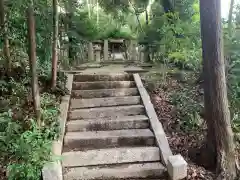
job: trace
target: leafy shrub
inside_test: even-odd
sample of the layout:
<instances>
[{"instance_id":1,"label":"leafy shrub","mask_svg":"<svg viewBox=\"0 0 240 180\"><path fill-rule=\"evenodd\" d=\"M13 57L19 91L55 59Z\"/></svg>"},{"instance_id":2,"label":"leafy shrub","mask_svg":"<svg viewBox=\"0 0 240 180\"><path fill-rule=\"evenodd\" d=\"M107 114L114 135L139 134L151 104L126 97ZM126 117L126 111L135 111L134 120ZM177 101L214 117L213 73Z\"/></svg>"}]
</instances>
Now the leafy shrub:
<instances>
[{"instance_id":1,"label":"leafy shrub","mask_svg":"<svg viewBox=\"0 0 240 180\"><path fill-rule=\"evenodd\" d=\"M175 105L176 109L177 109L178 117L180 120L180 125L183 130L187 131L196 130L201 124L201 118L199 114L201 111L203 107L195 100L194 100L193 96L190 91L185 89L183 92L179 91L180 92L174 92L171 97L173 105Z\"/></svg>"},{"instance_id":2,"label":"leafy shrub","mask_svg":"<svg viewBox=\"0 0 240 180\"><path fill-rule=\"evenodd\" d=\"M6 112L0 114L0 147L1 145L0 159L4 166L7 167L9 175L9 180L21 179L32 180L40 180L41 174L41 169L45 163L52 160L51 153L51 145L52 141L58 137L59 131L59 125L58 121L59 115L59 106L56 96L45 93L41 97L42 117L43 123L44 121L44 126L38 127L34 118L31 118L31 114L27 114L29 115L23 119L16 119L13 112L10 110Z\"/></svg>"}]
</instances>

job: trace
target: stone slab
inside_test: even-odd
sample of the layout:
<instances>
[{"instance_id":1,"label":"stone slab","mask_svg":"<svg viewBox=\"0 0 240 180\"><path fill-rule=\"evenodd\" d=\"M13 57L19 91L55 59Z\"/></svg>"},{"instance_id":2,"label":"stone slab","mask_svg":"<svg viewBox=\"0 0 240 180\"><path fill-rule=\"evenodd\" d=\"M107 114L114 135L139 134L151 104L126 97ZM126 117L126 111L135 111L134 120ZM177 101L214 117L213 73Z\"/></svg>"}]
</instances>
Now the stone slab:
<instances>
[{"instance_id":1,"label":"stone slab","mask_svg":"<svg viewBox=\"0 0 240 180\"><path fill-rule=\"evenodd\" d=\"M85 90L100 89L104 89L121 88L131 88L135 87L135 82L133 81L97 81L95 82L74 82L73 85L73 89L76 90Z\"/></svg>"},{"instance_id":2,"label":"stone slab","mask_svg":"<svg viewBox=\"0 0 240 180\"><path fill-rule=\"evenodd\" d=\"M74 77L74 81L77 82L81 82L98 81L126 81L133 80L133 76L126 73L110 73L102 74L98 74L92 73L94 74L75 74Z\"/></svg>"},{"instance_id":3,"label":"stone slab","mask_svg":"<svg viewBox=\"0 0 240 180\"><path fill-rule=\"evenodd\" d=\"M123 179L140 179L145 178L149 180L151 177L151 179L161 177L162 175L166 170L161 163L155 162L151 163L147 163L129 164L122 164L106 166L102 167L97 166L91 167L81 167L71 168L67 169L65 174L64 177L65 180L96 180L94 179L102 180Z\"/></svg>"},{"instance_id":4,"label":"stone slab","mask_svg":"<svg viewBox=\"0 0 240 180\"><path fill-rule=\"evenodd\" d=\"M128 130L122 130L102 131L98 131L76 132L67 132L64 139L64 147L65 151L73 149L76 150L92 149L97 148L121 147L126 146L150 146L155 145L155 138L152 132L148 129L132 129Z\"/></svg>"},{"instance_id":5,"label":"stone slab","mask_svg":"<svg viewBox=\"0 0 240 180\"><path fill-rule=\"evenodd\" d=\"M141 115L145 113L145 110L143 105L130 105L128 106L123 106L107 107L91 108L85 109L81 109L73 110L69 112L69 120L90 119L101 118L109 117L110 118L127 116L136 115Z\"/></svg>"},{"instance_id":6,"label":"stone slab","mask_svg":"<svg viewBox=\"0 0 240 180\"><path fill-rule=\"evenodd\" d=\"M134 116L128 116L120 118L112 119L111 120L107 119L94 119L78 120L68 121L66 127L67 132L75 132L80 131L78 132L85 131L101 131L112 130L131 129L144 129L149 127L149 122L148 117L147 117L143 115L138 115Z\"/></svg>"},{"instance_id":7,"label":"stone slab","mask_svg":"<svg viewBox=\"0 0 240 180\"><path fill-rule=\"evenodd\" d=\"M158 162L160 159L159 152L159 148L157 147L137 147L133 148L128 147L124 148L103 149L93 150L83 151L69 152L63 153L63 159L62 163L64 167L74 167L81 166L100 165L105 165L123 163L145 162Z\"/></svg>"},{"instance_id":8,"label":"stone slab","mask_svg":"<svg viewBox=\"0 0 240 180\"><path fill-rule=\"evenodd\" d=\"M113 106L130 105L136 105L141 103L141 99L140 96L126 96L122 97L111 97L101 98L83 99L71 99L70 108L73 109L87 108L98 107L106 107Z\"/></svg>"},{"instance_id":9,"label":"stone slab","mask_svg":"<svg viewBox=\"0 0 240 180\"><path fill-rule=\"evenodd\" d=\"M72 97L75 98L93 98L110 97L114 97L131 96L135 96L139 94L137 88L119 88L115 89L109 89L91 90L73 90L72 93Z\"/></svg>"}]
</instances>

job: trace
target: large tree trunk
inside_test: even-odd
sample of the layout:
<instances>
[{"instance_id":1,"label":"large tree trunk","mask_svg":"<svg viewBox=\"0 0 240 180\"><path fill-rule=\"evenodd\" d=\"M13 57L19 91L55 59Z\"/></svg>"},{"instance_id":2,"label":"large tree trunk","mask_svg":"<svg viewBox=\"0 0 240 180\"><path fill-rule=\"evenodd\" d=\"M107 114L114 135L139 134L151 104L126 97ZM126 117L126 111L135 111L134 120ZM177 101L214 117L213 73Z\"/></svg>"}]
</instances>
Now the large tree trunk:
<instances>
[{"instance_id":1,"label":"large tree trunk","mask_svg":"<svg viewBox=\"0 0 240 180\"><path fill-rule=\"evenodd\" d=\"M7 20L6 20L4 4L4 0L0 0L0 20L1 32L3 35L3 40L4 44L3 49L4 56L6 60L7 68L8 72L11 71L11 62L10 51L8 35Z\"/></svg>"},{"instance_id":2,"label":"large tree trunk","mask_svg":"<svg viewBox=\"0 0 240 180\"><path fill-rule=\"evenodd\" d=\"M222 43L221 16L220 0L201 0L200 3L201 29L202 37L203 59L204 85L205 113L205 117L207 122L208 130L207 142L206 145L208 158L207 161L214 162L216 163L217 174L221 174L221 179L225 178L229 180L233 180L236 176L235 159L235 154L233 137L233 133L231 127L230 119L230 115L228 105L226 82L225 73L223 51Z\"/></svg>"},{"instance_id":3,"label":"large tree trunk","mask_svg":"<svg viewBox=\"0 0 240 180\"><path fill-rule=\"evenodd\" d=\"M232 32L231 34L232 30L232 20L233 12L234 4L234 0L231 0L230 9L229 10L228 23L228 27L230 38L232 34Z\"/></svg>"},{"instance_id":4,"label":"large tree trunk","mask_svg":"<svg viewBox=\"0 0 240 180\"><path fill-rule=\"evenodd\" d=\"M29 57L29 62L31 70L32 90L32 94L34 106L34 108L36 115L37 120L39 127L41 124L41 120L40 122L41 117L40 110L41 110L40 103L40 99L38 83L37 69L36 60L36 49L35 30L35 24L33 8L34 7L30 6L27 11L28 29L28 33L29 53L28 51Z\"/></svg>"},{"instance_id":5,"label":"large tree trunk","mask_svg":"<svg viewBox=\"0 0 240 180\"><path fill-rule=\"evenodd\" d=\"M58 50L57 46L58 38L58 11L57 7L58 3L58 0L53 0L53 37L52 54L52 88L56 88L57 74L57 70L58 54Z\"/></svg>"}]
</instances>

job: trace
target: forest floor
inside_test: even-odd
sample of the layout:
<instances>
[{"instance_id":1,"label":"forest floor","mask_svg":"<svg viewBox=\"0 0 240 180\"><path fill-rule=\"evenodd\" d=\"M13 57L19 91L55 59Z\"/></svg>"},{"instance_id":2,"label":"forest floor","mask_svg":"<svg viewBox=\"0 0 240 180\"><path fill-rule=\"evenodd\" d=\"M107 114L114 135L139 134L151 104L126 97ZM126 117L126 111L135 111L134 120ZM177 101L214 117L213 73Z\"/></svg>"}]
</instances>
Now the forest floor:
<instances>
[{"instance_id":1,"label":"forest floor","mask_svg":"<svg viewBox=\"0 0 240 180\"><path fill-rule=\"evenodd\" d=\"M181 154L188 163L188 174L187 179L192 180L212 180L215 176L214 172L207 170L196 162L196 150L199 150L203 144L206 133L206 125L202 117L203 105L203 91L200 85L196 83L197 77L191 72L182 72L176 69L170 70L162 67L160 68L154 68L146 74L142 76L150 95L156 111L163 126L166 134L168 138L169 144L174 154Z\"/></svg>"}]
</instances>

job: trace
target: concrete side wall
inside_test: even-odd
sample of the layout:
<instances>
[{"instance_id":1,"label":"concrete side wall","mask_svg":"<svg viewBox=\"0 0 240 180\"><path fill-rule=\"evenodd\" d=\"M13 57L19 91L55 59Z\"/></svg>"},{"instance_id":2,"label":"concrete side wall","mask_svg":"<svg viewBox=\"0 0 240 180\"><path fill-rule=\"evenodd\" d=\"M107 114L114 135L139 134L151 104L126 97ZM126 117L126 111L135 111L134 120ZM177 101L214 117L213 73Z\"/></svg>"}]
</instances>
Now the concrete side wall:
<instances>
[{"instance_id":1,"label":"concrete side wall","mask_svg":"<svg viewBox=\"0 0 240 180\"><path fill-rule=\"evenodd\" d=\"M59 139L53 142L52 148L52 152L54 156L61 156L62 153L63 139L65 132L65 128L67 117L69 106L70 99L70 95L66 95L62 97L60 107L60 112L61 112L59 117L60 129L60 134ZM58 159L58 161L48 163L43 167L42 172L43 180L63 180L62 167L61 163ZM68 74L67 76L67 80L66 87L69 91L71 95L73 76L72 74Z\"/></svg>"}]
</instances>

